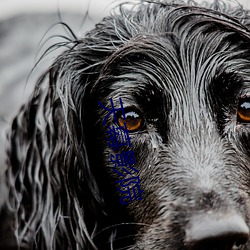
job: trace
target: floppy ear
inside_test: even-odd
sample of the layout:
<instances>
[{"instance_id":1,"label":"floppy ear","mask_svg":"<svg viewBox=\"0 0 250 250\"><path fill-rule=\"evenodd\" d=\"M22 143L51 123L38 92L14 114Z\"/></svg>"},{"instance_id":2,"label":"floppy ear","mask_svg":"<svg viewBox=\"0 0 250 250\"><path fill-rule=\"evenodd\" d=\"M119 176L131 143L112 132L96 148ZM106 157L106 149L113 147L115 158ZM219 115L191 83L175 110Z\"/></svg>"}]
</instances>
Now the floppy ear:
<instances>
[{"instance_id":1,"label":"floppy ear","mask_svg":"<svg viewBox=\"0 0 250 250\"><path fill-rule=\"evenodd\" d=\"M88 198L93 200L90 204L99 202L99 192L95 181L91 176L91 169L88 162L88 157L84 143L84 134L78 120L79 118L70 91L71 86L67 86L65 77L60 64L52 67L38 84L30 101L21 108L20 112L13 122L11 131L9 135L10 145L8 163L9 167L6 174L9 190L9 204L15 219L15 233L19 246L27 247L34 244L39 244L38 249L50 249L60 243L66 248L74 248L78 245L82 247L92 243L84 221L84 215L78 197L84 198L84 194L96 193ZM77 147L79 137L82 145ZM92 178L91 182L85 181Z\"/></svg>"},{"instance_id":2,"label":"floppy ear","mask_svg":"<svg viewBox=\"0 0 250 250\"><path fill-rule=\"evenodd\" d=\"M86 133L92 133L86 130L90 127L85 116L86 112L91 112L91 107L87 107L86 103L91 91L91 86L96 80L106 59L115 49L115 44L107 41L108 36L110 40L109 28L104 30L104 25L98 27L99 33L95 30L84 39L75 41L71 47L60 56L38 82L31 98L22 108L14 120L9 135L10 146L8 152L6 178L9 191L9 199L6 205L13 216L14 226L13 232L15 235L18 246L30 248L45 249L95 249L91 236L96 226L97 220L103 212L103 200L96 181L93 175L86 140ZM98 33L95 38L90 38L94 32Z\"/></svg>"}]
</instances>

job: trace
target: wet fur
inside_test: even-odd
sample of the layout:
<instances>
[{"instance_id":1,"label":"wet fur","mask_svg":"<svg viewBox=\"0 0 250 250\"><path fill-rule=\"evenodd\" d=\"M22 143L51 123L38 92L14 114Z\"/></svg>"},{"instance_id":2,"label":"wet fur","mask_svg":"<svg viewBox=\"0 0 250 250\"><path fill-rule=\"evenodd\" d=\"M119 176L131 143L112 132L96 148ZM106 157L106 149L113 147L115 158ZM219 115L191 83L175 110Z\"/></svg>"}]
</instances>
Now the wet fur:
<instances>
[{"instance_id":1,"label":"wet fur","mask_svg":"<svg viewBox=\"0 0 250 250\"><path fill-rule=\"evenodd\" d=\"M16 244L23 249L156 249L185 249L185 229L192 215L204 211L239 212L250 226L249 187L250 126L236 123L236 114L239 97L250 92L250 48L249 15L240 6L233 8L217 1L198 8L191 0L188 4L180 1L172 4L142 2L129 10L122 6L119 11L108 17L82 38L77 38L69 43L70 48L65 51L39 80L32 97L22 108L14 120L9 134L8 167L6 177L9 193L5 208L11 219L12 227L8 231L8 237L1 244ZM109 106L109 99L113 98L115 106L119 105L120 96L125 107L130 107L142 113L146 123L145 130L131 134L131 143L143 191L142 200L122 206L114 182L119 178L112 170L110 159L111 150L104 139L107 127L103 127L102 122L106 114L98 105L99 100L105 106ZM111 117L106 125L114 125ZM13 231L14 237L9 236Z\"/></svg>"}]
</instances>

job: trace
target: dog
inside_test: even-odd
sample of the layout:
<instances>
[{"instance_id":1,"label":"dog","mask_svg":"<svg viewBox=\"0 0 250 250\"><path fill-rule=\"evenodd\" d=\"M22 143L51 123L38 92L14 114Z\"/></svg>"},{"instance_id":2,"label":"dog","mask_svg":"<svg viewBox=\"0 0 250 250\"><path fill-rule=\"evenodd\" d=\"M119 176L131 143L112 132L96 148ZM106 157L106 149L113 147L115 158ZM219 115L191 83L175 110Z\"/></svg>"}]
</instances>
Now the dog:
<instances>
[{"instance_id":1,"label":"dog","mask_svg":"<svg viewBox=\"0 0 250 250\"><path fill-rule=\"evenodd\" d=\"M199 5L192 1L143 1L133 5L121 5L117 11L97 24L95 28L83 37L70 41L65 51L60 55L39 80L31 97L13 120L8 137L6 184L8 191L7 199L1 211L1 249L128 249L163 250L250 249L249 236L250 212L250 16L241 6L234 7L219 1ZM118 163L118 156L128 156L128 166L122 167ZM123 136L125 143L119 146L118 136ZM123 180L131 180L127 186Z\"/></svg>"}]
</instances>

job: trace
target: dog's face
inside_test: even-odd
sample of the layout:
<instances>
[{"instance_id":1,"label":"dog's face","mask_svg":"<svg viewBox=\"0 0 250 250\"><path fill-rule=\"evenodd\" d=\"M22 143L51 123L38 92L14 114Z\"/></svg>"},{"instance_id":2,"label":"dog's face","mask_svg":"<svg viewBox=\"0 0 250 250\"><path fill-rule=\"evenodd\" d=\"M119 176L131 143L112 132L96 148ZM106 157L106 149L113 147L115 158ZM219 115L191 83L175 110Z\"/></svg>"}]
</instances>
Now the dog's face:
<instances>
[{"instance_id":1,"label":"dog's face","mask_svg":"<svg viewBox=\"0 0 250 250\"><path fill-rule=\"evenodd\" d=\"M248 32L239 26L230 27L229 23L217 14L198 9L174 10L170 13L159 8L162 12L147 24L148 32L137 30L137 33L117 49L106 62L99 80L95 84L96 107L98 114L94 131L100 131L98 140L103 142L101 149L104 161L104 167L108 177L105 182L113 182L139 175L140 179L140 188L144 190L142 194L142 200L136 200L125 205L134 222L139 224L135 236L135 241L129 249L195 249L240 249L248 241L249 209L249 187L250 173L249 169L250 95L250 42ZM97 106L97 100L107 107L111 108L110 98L112 98L115 107L120 108L119 98L121 98L127 119L127 125L130 129L131 147L126 146L114 152L108 145L106 132L109 126L119 127L123 125L122 113L117 112L117 123L111 115L103 128L102 122L108 112ZM133 166L140 173L126 174L123 178L113 171L114 165L109 156L133 149L136 161ZM114 199L126 196L115 189L120 185L115 183L112 190L118 194ZM141 26L142 19L136 25Z\"/></svg>"},{"instance_id":2,"label":"dog's face","mask_svg":"<svg viewBox=\"0 0 250 250\"><path fill-rule=\"evenodd\" d=\"M224 10L229 15L218 12L224 8L216 2L213 6L216 10L173 4L143 3L129 11L125 11L104 20L84 38L73 42L74 46L59 57L41 80L31 100L13 122L7 176L15 219L16 233L20 238L20 246L36 246L40 249L97 249L127 249L164 250L191 249L250 249L249 239L250 213L250 166L250 36L247 13L240 9ZM123 127L125 119L131 145L112 150L108 145L108 129ZM111 155L133 151L135 162L129 172L119 169L120 175L115 171ZM127 197L123 206L120 202L126 195L118 190L125 191L117 181L139 176L139 189L132 196L132 202ZM110 109L112 100L115 108L120 108L120 97L123 104L125 117L118 111L115 120L113 115L109 115L104 126L104 121L108 114L97 102ZM239 19L229 17L235 13L240 15ZM141 190L141 199L135 200Z\"/></svg>"}]
</instances>

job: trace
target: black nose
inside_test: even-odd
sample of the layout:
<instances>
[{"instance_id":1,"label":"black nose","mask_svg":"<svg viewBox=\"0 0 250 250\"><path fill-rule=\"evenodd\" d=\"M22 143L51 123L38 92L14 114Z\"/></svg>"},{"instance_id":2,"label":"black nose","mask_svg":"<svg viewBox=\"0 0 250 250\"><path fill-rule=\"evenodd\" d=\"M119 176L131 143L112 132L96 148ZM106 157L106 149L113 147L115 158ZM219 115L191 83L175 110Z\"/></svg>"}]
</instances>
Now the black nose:
<instances>
[{"instance_id":1,"label":"black nose","mask_svg":"<svg viewBox=\"0 0 250 250\"><path fill-rule=\"evenodd\" d=\"M225 214L221 215L209 214L201 215L192 217L187 227L186 234L185 244L189 250L243 250L248 240L249 236L249 229L246 223L243 218L236 214Z\"/></svg>"}]
</instances>

